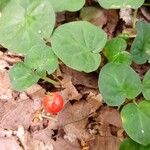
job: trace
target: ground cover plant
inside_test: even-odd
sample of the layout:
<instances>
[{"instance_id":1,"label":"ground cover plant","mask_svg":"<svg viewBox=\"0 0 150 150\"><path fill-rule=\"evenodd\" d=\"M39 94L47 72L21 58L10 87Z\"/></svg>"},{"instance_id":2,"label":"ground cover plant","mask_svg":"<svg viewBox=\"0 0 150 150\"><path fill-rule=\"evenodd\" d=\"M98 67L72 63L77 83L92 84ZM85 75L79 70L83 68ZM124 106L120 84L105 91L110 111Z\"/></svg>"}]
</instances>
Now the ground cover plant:
<instances>
[{"instance_id":1,"label":"ground cover plant","mask_svg":"<svg viewBox=\"0 0 150 150\"><path fill-rule=\"evenodd\" d=\"M103 29L87 21L89 18L64 23L56 27L56 14L63 11L75 12L81 10L82 8L81 19L85 13L84 6L86 2L85 0L61 0L59 3L54 0L0 0L0 44L11 52L22 54L23 57L22 61L18 62L9 70L9 74L12 85L15 90L21 92L26 90L41 79L48 82L56 87L60 85L59 79L56 79L52 76L62 63L68 67L77 71L86 73L88 74L94 72L99 73L98 82L99 93L101 94L104 101L109 107L115 107L119 109L124 130L125 130L127 139L122 142L120 146L120 150L136 149L149 150L150 148L150 67L143 76L137 73L132 64L150 66L150 23L144 20L136 20L138 7L150 5L143 0L136 0L136 2L131 0L97 0L98 7L101 7L105 9L122 9L129 8L133 10L132 30L135 34L129 32L127 33L120 33L116 36L110 38ZM63 100L58 93L55 93L59 98L58 102L59 108L54 109L47 106L49 104L44 104L46 109L51 113L60 112L63 108ZM45 103L48 103L50 95L46 96ZM86 13L91 13L87 11ZM93 8L91 10L92 13Z\"/></svg>"}]
</instances>

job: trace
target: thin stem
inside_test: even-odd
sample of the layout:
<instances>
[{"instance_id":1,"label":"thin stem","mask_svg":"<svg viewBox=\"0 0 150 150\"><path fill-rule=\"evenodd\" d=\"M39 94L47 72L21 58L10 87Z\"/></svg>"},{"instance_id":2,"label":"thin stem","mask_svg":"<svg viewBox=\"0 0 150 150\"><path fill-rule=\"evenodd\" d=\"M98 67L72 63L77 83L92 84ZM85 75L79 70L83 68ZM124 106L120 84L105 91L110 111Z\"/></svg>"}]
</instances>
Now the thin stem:
<instances>
[{"instance_id":1,"label":"thin stem","mask_svg":"<svg viewBox=\"0 0 150 150\"><path fill-rule=\"evenodd\" d=\"M150 6L150 3L144 3L143 6Z\"/></svg>"},{"instance_id":2,"label":"thin stem","mask_svg":"<svg viewBox=\"0 0 150 150\"><path fill-rule=\"evenodd\" d=\"M135 100L134 98L133 102L138 108L139 106L138 104Z\"/></svg>"},{"instance_id":3,"label":"thin stem","mask_svg":"<svg viewBox=\"0 0 150 150\"><path fill-rule=\"evenodd\" d=\"M51 79L47 77L43 77L42 79L54 85L60 85L58 82Z\"/></svg>"},{"instance_id":4,"label":"thin stem","mask_svg":"<svg viewBox=\"0 0 150 150\"><path fill-rule=\"evenodd\" d=\"M132 20L133 25L133 29L137 28L136 27L136 23L138 10L137 8L134 12Z\"/></svg>"},{"instance_id":5,"label":"thin stem","mask_svg":"<svg viewBox=\"0 0 150 150\"><path fill-rule=\"evenodd\" d=\"M56 121L57 123L58 120L52 117L42 114L41 113L41 117L46 119Z\"/></svg>"}]
</instances>

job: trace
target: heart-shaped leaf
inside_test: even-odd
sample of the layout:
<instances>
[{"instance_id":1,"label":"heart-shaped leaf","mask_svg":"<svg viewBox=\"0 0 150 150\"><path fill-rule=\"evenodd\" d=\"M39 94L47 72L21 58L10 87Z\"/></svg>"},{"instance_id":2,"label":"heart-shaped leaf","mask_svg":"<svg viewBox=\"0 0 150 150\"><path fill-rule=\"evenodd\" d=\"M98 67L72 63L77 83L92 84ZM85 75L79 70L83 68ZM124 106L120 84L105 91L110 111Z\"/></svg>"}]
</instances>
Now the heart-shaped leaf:
<instances>
[{"instance_id":1,"label":"heart-shaped leaf","mask_svg":"<svg viewBox=\"0 0 150 150\"><path fill-rule=\"evenodd\" d=\"M50 0L51 3L55 11L57 12L66 11L64 10L71 11L76 11L81 9L85 3L85 0L60 0L62 1L58 0Z\"/></svg>"},{"instance_id":2,"label":"heart-shaped leaf","mask_svg":"<svg viewBox=\"0 0 150 150\"><path fill-rule=\"evenodd\" d=\"M150 60L150 24L143 21L139 22L138 22L136 27L137 31L137 35L133 42L132 46L131 47L131 53L133 56L134 61L139 64L143 64L148 60Z\"/></svg>"},{"instance_id":3,"label":"heart-shaped leaf","mask_svg":"<svg viewBox=\"0 0 150 150\"><path fill-rule=\"evenodd\" d=\"M106 43L106 44L104 48L104 51L103 52L105 56L106 56L110 63L111 62L125 63L130 65L132 61L132 59L130 53L129 53L126 51L125 51L127 47L127 44L125 40L121 38L114 38L110 40Z\"/></svg>"},{"instance_id":4,"label":"heart-shaped leaf","mask_svg":"<svg viewBox=\"0 0 150 150\"><path fill-rule=\"evenodd\" d=\"M47 70L48 74L50 74L54 72L58 66L58 60L54 53L53 52L51 48L45 45L37 45L33 47L32 47L25 58L25 65L29 66L31 68L35 69L40 72L46 72Z\"/></svg>"},{"instance_id":5,"label":"heart-shaped leaf","mask_svg":"<svg viewBox=\"0 0 150 150\"><path fill-rule=\"evenodd\" d=\"M146 146L146 145L150 144L150 111L150 102L148 101L142 101L141 103L137 105L135 104L129 104L123 108L121 114L123 125L124 128L126 132L129 136L131 138L138 143Z\"/></svg>"},{"instance_id":6,"label":"heart-shaped leaf","mask_svg":"<svg viewBox=\"0 0 150 150\"><path fill-rule=\"evenodd\" d=\"M145 75L143 81L143 89L142 93L143 93L145 99L150 100L150 68L149 70Z\"/></svg>"},{"instance_id":7,"label":"heart-shaped leaf","mask_svg":"<svg viewBox=\"0 0 150 150\"><path fill-rule=\"evenodd\" d=\"M99 88L103 98L106 103L111 106L118 106L122 104L125 100L126 98L131 99L135 98L141 91L142 88L140 79L138 75L132 68L125 64L113 63L109 63L103 67L100 72L99 79L98 84L99 82Z\"/></svg>"},{"instance_id":8,"label":"heart-shaped leaf","mask_svg":"<svg viewBox=\"0 0 150 150\"><path fill-rule=\"evenodd\" d=\"M98 0L99 4L103 7L107 9L112 9L127 8L131 8L136 9L140 7L144 2L144 0L135 0L137 1L131 0Z\"/></svg>"},{"instance_id":9,"label":"heart-shaped leaf","mask_svg":"<svg viewBox=\"0 0 150 150\"><path fill-rule=\"evenodd\" d=\"M100 63L100 56L99 52L101 51L105 44L107 39L106 34L103 30L85 21L75 21L77 22L73 22L62 25L55 30L51 38L52 48L56 55L68 66L74 69L79 71L90 72L94 71L99 67Z\"/></svg>"},{"instance_id":10,"label":"heart-shaped leaf","mask_svg":"<svg viewBox=\"0 0 150 150\"><path fill-rule=\"evenodd\" d=\"M30 48L38 43L39 43L43 42L43 38L49 38L52 31L54 27L55 21L55 14L51 5L49 1L50 0L30 0L26 1L22 0L11 0L2 12L0 19L0 44L9 49L10 50L21 53L26 53Z\"/></svg>"},{"instance_id":11,"label":"heart-shaped leaf","mask_svg":"<svg viewBox=\"0 0 150 150\"><path fill-rule=\"evenodd\" d=\"M14 88L18 91L23 91L29 87L34 84L38 81L40 77L37 74L36 76L36 72L33 71L29 68L25 66L23 62L18 62L20 63L17 63L11 68L9 73L10 75L11 82Z\"/></svg>"},{"instance_id":12,"label":"heart-shaped leaf","mask_svg":"<svg viewBox=\"0 0 150 150\"><path fill-rule=\"evenodd\" d=\"M150 150L150 145L144 146L139 144L135 142L129 138L126 139L121 143L120 148L119 150Z\"/></svg>"}]
</instances>

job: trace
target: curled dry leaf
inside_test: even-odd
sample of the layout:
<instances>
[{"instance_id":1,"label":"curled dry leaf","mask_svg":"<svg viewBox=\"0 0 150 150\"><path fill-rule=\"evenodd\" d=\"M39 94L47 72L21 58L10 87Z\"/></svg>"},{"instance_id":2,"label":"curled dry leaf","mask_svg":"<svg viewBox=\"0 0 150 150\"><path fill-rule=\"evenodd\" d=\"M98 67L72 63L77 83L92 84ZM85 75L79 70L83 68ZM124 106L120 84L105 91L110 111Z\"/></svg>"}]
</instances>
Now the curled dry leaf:
<instances>
[{"instance_id":1,"label":"curled dry leaf","mask_svg":"<svg viewBox=\"0 0 150 150\"><path fill-rule=\"evenodd\" d=\"M79 94L77 90L73 84L71 80L71 77L66 75L65 77L64 75L64 78L61 83L64 89L64 90L61 91L63 98L66 104L69 100L80 100L82 96L83 95Z\"/></svg>"},{"instance_id":2,"label":"curled dry leaf","mask_svg":"<svg viewBox=\"0 0 150 150\"><path fill-rule=\"evenodd\" d=\"M140 9L143 15L147 20L148 21L150 21L150 14L149 7L141 7Z\"/></svg>"},{"instance_id":3,"label":"curled dry leaf","mask_svg":"<svg viewBox=\"0 0 150 150\"><path fill-rule=\"evenodd\" d=\"M105 10L105 14L107 17L107 23L105 27L104 28L104 29L107 33L110 38L114 36L113 35L114 33L119 20L119 18L118 14L116 10Z\"/></svg>"}]
</instances>

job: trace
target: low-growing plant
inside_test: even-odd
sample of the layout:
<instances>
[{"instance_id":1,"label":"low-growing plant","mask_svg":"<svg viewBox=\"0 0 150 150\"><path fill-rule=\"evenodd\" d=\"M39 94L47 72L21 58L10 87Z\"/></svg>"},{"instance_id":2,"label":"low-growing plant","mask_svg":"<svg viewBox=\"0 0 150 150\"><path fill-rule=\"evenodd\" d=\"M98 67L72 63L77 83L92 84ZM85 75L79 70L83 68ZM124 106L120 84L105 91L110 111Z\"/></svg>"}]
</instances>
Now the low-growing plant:
<instances>
[{"instance_id":1,"label":"low-growing plant","mask_svg":"<svg viewBox=\"0 0 150 150\"><path fill-rule=\"evenodd\" d=\"M95 71L100 67L101 61L101 51L108 61L108 63L101 68L98 81L99 85L99 89L106 104L110 106L118 106L125 105L121 111L121 116L124 129L131 139L127 139L122 143L120 148L121 150L130 149L142 149L144 150L149 148L150 140L150 73L150 69L145 75L142 82L140 77L131 66L132 62L139 64L150 63L150 24L146 22L142 21L137 22L136 27L137 34L131 46L131 51L127 47L127 40L118 36L107 41L107 35L104 30L86 21L77 21L66 23L55 28L55 12L68 11L76 11L81 9L85 3L85 0L63 0L59 1L53 0L0 0L0 44L4 47L13 52L24 54L24 61L16 63L9 71L11 81L14 88L18 91L23 91L40 80L38 79L43 79L55 85L58 83L46 76L51 74L58 68L59 60L69 67L78 71L89 73ZM98 3L103 7L107 9L132 8L137 9L143 5L144 0L135 0L137 1L129 0L98 0ZM138 103L138 95L142 93L145 100ZM47 42L51 42L51 46L46 46Z\"/></svg>"}]
</instances>

